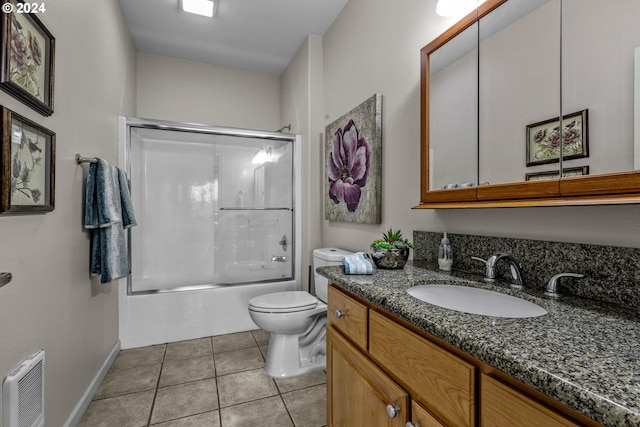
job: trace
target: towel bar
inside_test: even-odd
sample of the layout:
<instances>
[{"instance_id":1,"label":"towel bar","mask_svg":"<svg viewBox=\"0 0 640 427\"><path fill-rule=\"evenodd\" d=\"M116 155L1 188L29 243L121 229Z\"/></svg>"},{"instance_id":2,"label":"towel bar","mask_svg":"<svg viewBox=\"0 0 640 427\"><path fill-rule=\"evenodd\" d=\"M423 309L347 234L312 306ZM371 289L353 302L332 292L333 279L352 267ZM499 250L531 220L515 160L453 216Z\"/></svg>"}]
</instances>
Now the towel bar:
<instances>
[{"instance_id":1,"label":"towel bar","mask_svg":"<svg viewBox=\"0 0 640 427\"><path fill-rule=\"evenodd\" d=\"M93 158L89 157L84 157L77 153L75 157L77 164L88 163L95 163L98 161L97 160L94 156Z\"/></svg>"},{"instance_id":2,"label":"towel bar","mask_svg":"<svg viewBox=\"0 0 640 427\"><path fill-rule=\"evenodd\" d=\"M12 279L12 274L8 272L4 272L0 273L0 287L1 287L9 283Z\"/></svg>"}]
</instances>

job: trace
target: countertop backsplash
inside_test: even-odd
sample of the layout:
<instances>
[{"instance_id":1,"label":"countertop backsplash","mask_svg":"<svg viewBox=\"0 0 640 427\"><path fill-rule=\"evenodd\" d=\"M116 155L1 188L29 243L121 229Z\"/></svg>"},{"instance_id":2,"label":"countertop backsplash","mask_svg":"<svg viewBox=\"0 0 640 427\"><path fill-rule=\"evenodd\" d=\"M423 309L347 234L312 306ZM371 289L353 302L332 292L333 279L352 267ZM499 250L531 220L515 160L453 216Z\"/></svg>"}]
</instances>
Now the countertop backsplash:
<instances>
[{"instance_id":1,"label":"countertop backsplash","mask_svg":"<svg viewBox=\"0 0 640 427\"><path fill-rule=\"evenodd\" d=\"M568 272L585 274L585 279L562 279L559 289L560 293L574 295L620 305L640 312L640 249L610 246L509 238L448 233L453 251L453 269L481 275L485 274L485 264L470 258L474 256L486 259L496 252L506 252L514 256L521 265L521 272L525 287L544 290L549 279L555 274ZM414 260L433 262L437 260L438 249L443 233L423 231L413 231ZM498 275L508 281L508 265L502 261L497 267Z\"/></svg>"}]
</instances>

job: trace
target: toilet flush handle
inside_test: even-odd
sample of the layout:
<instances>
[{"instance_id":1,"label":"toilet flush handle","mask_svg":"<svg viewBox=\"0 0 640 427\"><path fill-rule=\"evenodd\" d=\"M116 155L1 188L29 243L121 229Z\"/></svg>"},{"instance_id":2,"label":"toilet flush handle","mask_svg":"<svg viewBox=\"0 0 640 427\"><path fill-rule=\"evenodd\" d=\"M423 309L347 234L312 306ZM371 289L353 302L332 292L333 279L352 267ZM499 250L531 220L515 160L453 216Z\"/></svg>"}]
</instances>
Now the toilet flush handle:
<instances>
[{"instance_id":1,"label":"toilet flush handle","mask_svg":"<svg viewBox=\"0 0 640 427\"><path fill-rule=\"evenodd\" d=\"M341 319L343 316L344 318L345 312L342 310L339 309L335 311L335 316L337 319Z\"/></svg>"}]
</instances>

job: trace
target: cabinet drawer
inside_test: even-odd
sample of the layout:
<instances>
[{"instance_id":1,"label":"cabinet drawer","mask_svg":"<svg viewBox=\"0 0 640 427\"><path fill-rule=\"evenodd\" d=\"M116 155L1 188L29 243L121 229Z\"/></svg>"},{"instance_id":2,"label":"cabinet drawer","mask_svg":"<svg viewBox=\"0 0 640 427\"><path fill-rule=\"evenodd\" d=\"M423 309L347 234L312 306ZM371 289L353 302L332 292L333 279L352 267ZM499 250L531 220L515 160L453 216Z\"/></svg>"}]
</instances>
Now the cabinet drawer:
<instances>
[{"instance_id":1,"label":"cabinet drawer","mask_svg":"<svg viewBox=\"0 0 640 427\"><path fill-rule=\"evenodd\" d=\"M369 354L397 378L413 397L447 425L456 426L473 426L475 422L475 379L474 366L430 342L413 332L377 312L371 311L369 326Z\"/></svg>"},{"instance_id":2,"label":"cabinet drawer","mask_svg":"<svg viewBox=\"0 0 640 427\"><path fill-rule=\"evenodd\" d=\"M328 290L328 322L340 331L359 347L366 350L367 346L367 332L368 310L367 306L355 300L333 286L330 286Z\"/></svg>"},{"instance_id":3,"label":"cabinet drawer","mask_svg":"<svg viewBox=\"0 0 640 427\"><path fill-rule=\"evenodd\" d=\"M545 427L576 426L580 425L551 410L517 390L483 373L481 379L481 397L480 418L482 427L500 427L508 425L514 427Z\"/></svg>"},{"instance_id":4,"label":"cabinet drawer","mask_svg":"<svg viewBox=\"0 0 640 427\"><path fill-rule=\"evenodd\" d=\"M426 409L416 402L412 400L411 409L412 407L411 420L413 426L426 427L447 427L439 421L439 420L429 413Z\"/></svg>"}]
</instances>

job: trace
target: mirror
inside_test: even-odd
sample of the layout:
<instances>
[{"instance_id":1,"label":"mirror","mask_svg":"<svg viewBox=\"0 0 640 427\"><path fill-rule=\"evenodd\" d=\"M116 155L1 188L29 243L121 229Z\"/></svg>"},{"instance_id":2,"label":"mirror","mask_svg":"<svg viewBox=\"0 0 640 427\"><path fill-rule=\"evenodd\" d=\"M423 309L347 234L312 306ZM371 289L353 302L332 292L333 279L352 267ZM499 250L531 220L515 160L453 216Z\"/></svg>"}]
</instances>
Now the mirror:
<instances>
[{"instance_id":1,"label":"mirror","mask_svg":"<svg viewBox=\"0 0 640 427\"><path fill-rule=\"evenodd\" d=\"M640 149L634 149L634 64L640 61L633 56L640 44L640 27L634 23L634 17L640 16L640 3L636 0L489 0L422 49L421 207L516 206L610 203L639 203L640 194ZM481 183L476 188L460 188L459 183ZM450 50L459 52L455 59L443 59ZM464 50L457 47L464 39L469 43ZM636 68L637 81L640 85L640 70ZM561 113L563 117L562 131L558 119ZM461 76L469 76L466 83L461 81ZM470 69L461 69L464 62Z\"/></svg>"},{"instance_id":2,"label":"mirror","mask_svg":"<svg viewBox=\"0 0 640 427\"><path fill-rule=\"evenodd\" d=\"M568 114L588 108L588 158L566 161L563 165L563 170L577 166L589 165L589 174L602 174L640 169L634 165L633 123L634 101L634 50L640 46L640 27L637 20L640 15L640 2L636 0L562 0L562 28L563 50L562 63L563 113Z\"/></svg>"},{"instance_id":3,"label":"mirror","mask_svg":"<svg viewBox=\"0 0 640 427\"><path fill-rule=\"evenodd\" d=\"M479 180L493 184L524 181L527 174L553 169L558 170L559 154L559 140L550 134L528 147L526 135L527 126L547 120L558 120L560 113L560 0L510 0L479 20L479 105ZM544 163L556 163L553 167Z\"/></svg>"},{"instance_id":4,"label":"mirror","mask_svg":"<svg viewBox=\"0 0 640 427\"><path fill-rule=\"evenodd\" d=\"M469 186L478 181L478 151L477 147L478 133L478 51L477 46L478 24L474 23L441 48L430 54L430 95L429 99L430 159L430 189L446 189Z\"/></svg>"}]
</instances>

